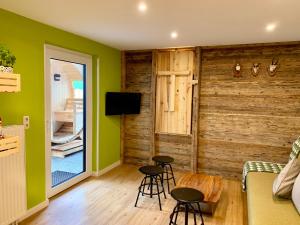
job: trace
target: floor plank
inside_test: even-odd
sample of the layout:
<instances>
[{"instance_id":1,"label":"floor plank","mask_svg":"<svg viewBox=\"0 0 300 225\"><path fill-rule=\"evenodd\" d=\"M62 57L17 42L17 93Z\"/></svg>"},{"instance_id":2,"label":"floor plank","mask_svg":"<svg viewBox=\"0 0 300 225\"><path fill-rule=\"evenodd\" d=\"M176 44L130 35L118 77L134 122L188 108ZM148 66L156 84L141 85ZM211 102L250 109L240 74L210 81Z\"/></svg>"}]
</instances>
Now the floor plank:
<instances>
[{"instance_id":1,"label":"floor plank","mask_svg":"<svg viewBox=\"0 0 300 225\"><path fill-rule=\"evenodd\" d=\"M140 197L137 209L134 206L138 186L143 176L138 171L136 166L130 165L123 165L98 178L90 178L82 182L74 187L51 199L49 207L41 212L20 223L22 225L142 225L160 225L169 223L169 215L175 205L175 201L168 194L166 200L162 198L162 203L163 211L159 211L157 196L152 199L145 197ZM205 225L246 225L245 200L244 193L242 193L240 182L235 180L224 180L224 190L214 216L204 216ZM178 224L184 224L182 214L178 219ZM179 172L175 172L177 179L183 174ZM192 217L190 222L192 225Z\"/></svg>"}]
</instances>

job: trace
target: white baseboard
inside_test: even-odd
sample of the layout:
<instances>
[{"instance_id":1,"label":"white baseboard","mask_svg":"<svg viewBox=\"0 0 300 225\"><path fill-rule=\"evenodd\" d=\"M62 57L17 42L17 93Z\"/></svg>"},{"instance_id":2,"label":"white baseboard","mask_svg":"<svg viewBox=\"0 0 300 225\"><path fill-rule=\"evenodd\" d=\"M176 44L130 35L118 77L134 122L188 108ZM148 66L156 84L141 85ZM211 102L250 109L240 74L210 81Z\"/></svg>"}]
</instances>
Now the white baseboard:
<instances>
[{"instance_id":1,"label":"white baseboard","mask_svg":"<svg viewBox=\"0 0 300 225\"><path fill-rule=\"evenodd\" d=\"M46 200L40 203L32 208L28 209L25 215L24 215L17 221L20 222L26 219L40 211L47 207L48 207L49 203L49 199L46 199Z\"/></svg>"},{"instance_id":2,"label":"white baseboard","mask_svg":"<svg viewBox=\"0 0 300 225\"><path fill-rule=\"evenodd\" d=\"M94 177L98 177L99 176L99 172L97 171L93 171L91 176Z\"/></svg>"},{"instance_id":3,"label":"white baseboard","mask_svg":"<svg viewBox=\"0 0 300 225\"><path fill-rule=\"evenodd\" d=\"M120 160L103 169L99 171L94 171L92 172L92 176L98 177L106 173L119 166L120 164L121 166L121 162Z\"/></svg>"}]
</instances>

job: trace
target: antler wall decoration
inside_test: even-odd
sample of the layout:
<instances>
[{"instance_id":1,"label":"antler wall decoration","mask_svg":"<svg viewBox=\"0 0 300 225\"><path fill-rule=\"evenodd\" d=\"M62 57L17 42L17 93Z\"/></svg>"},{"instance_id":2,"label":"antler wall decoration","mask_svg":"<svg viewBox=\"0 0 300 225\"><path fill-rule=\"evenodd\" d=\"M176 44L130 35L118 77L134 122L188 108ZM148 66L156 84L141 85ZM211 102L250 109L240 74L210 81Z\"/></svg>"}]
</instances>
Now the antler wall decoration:
<instances>
[{"instance_id":1,"label":"antler wall decoration","mask_svg":"<svg viewBox=\"0 0 300 225\"><path fill-rule=\"evenodd\" d=\"M275 76L276 73L279 67L279 61L278 57L277 60L274 56L270 65L269 65L267 69L268 73L271 77Z\"/></svg>"},{"instance_id":2,"label":"antler wall decoration","mask_svg":"<svg viewBox=\"0 0 300 225\"><path fill-rule=\"evenodd\" d=\"M234 77L241 77L242 76L242 72L241 74L242 71L242 68L240 63L238 61L233 67L233 73Z\"/></svg>"},{"instance_id":3,"label":"antler wall decoration","mask_svg":"<svg viewBox=\"0 0 300 225\"><path fill-rule=\"evenodd\" d=\"M266 69L270 77L271 75L271 77L275 76L276 72L277 72L280 65L279 64L279 59L275 57L273 57L270 65L268 65ZM242 64L241 66L240 62L236 62L233 67L233 76L236 77L242 77ZM261 70L261 63L252 63L251 72L251 74L255 77L257 77L259 74Z\"/></svg>"},{"instance_id":4,"label":"antler wall decoration","mask_svg":"<svg viewBox=\"0 0 300 225\"><path fill-rule=\"evenodd\" d=\"M258 76L258 75L260 71L260 67L261 63L253 63L251 70L251 72L254 77Z\"/></svg>"}]
</instances>

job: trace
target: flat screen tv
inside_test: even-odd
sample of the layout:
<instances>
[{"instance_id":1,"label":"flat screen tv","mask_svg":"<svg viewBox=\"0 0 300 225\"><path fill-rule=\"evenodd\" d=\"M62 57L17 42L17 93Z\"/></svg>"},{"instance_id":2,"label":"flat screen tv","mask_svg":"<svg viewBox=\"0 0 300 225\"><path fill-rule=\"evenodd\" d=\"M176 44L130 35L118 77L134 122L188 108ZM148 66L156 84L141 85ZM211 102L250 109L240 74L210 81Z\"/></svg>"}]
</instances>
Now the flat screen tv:
<instances>
[{"instance_id":1,"label":"flat screen tv","mask_svg":"<svg viewBox=\"0 0 300 225\"><path fill-rule=\"evenodd\" d=\"M139 114L140 112L141 98L141 93L118 92L107 92L106 95L106 99L105 106L106 104L105 114L108 115L113 115L132 114Z\"/></svg>"}]
</instances>

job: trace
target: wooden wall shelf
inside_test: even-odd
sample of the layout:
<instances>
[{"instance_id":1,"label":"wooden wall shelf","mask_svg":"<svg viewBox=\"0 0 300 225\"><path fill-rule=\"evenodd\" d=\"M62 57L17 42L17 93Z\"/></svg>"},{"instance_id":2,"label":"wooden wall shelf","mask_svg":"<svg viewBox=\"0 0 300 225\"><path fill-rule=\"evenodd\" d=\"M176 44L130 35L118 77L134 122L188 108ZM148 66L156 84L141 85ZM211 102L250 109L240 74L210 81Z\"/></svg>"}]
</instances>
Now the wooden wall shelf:
<instances>
[{"instance_id":1,"label":"wooden wall shelf","mask_svg":"<svg viewBox=\"0 0 300 225\"><path fill-rule=\"evenodd\" d=\"M12 154L19 152L20 148L20 144L19 137L17 136L9 136L5 138L0 140L0 158L5 157Z\"/></svg>"},{"instance_id":2,"label":"wooden wall shelf","mask_svg":"<svg viewBox=\"0 0 300 225\"><path fill-rule=\"evenodd\" d=\"M192 134L180 134L174 133L160 132L155 132L156 135L163 135L176 136L191 137L192 137Z\"/></svg>"},{"instance_id":3,"label":"wooden wall shelf","mask_svg":"<svg viewBox=\"0 0 300 225\"><path fill-rule=\"evenodd\" d=\"M4 73L0 72L0 92L17 92L21 91L21 81L20 74Z\"/></svg>"}]
</instances>

